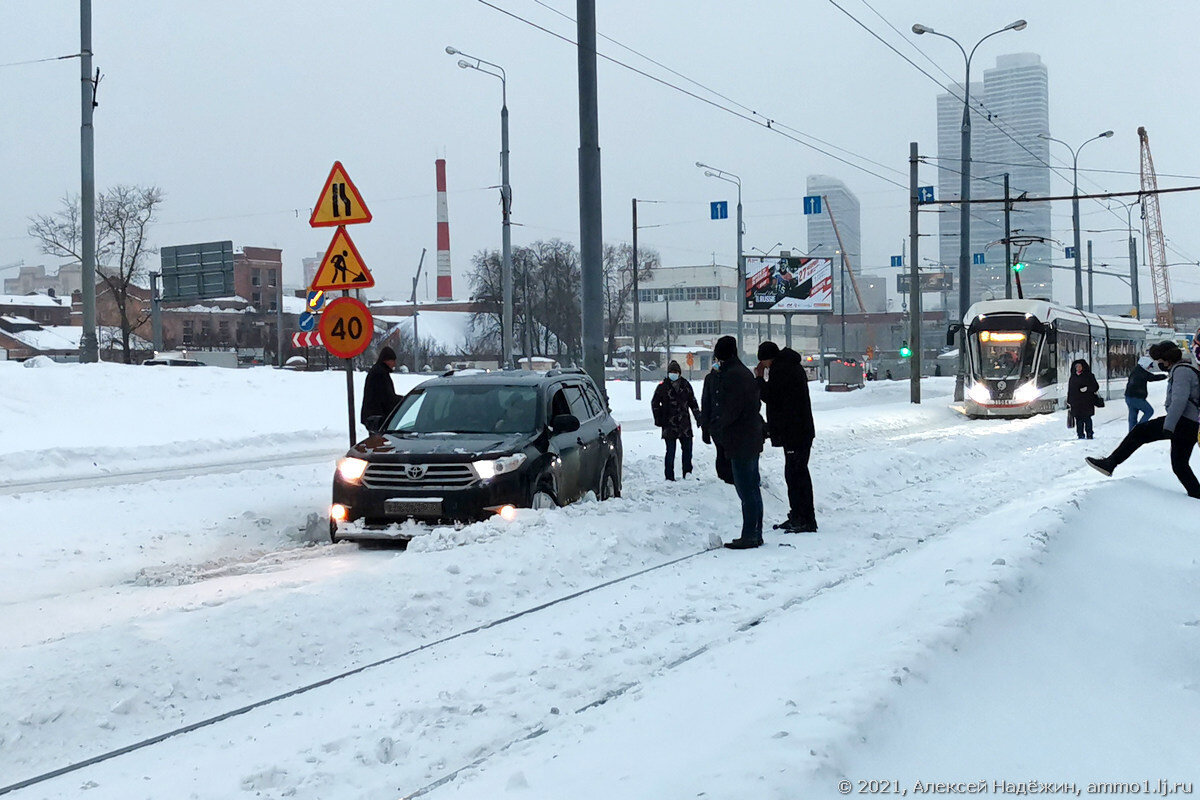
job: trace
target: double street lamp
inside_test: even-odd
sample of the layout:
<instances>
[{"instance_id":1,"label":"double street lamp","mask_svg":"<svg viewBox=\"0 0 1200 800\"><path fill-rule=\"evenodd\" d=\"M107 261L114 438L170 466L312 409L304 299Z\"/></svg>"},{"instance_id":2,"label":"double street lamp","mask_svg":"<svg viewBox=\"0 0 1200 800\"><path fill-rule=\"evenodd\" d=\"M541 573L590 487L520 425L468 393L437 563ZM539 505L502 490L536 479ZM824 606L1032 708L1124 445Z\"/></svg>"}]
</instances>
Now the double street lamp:
<instances>
[{"instance_id":1,"label":"double street lamp","mask_svg":"<svg viewBox=\"0 0 1200 800\"><path fill-rule=\"evenodd\" d=\"M1039 134L1039 138L1059 143L1067 147L1073 157L1073 193L1072 202L1075 285L1075 307L1081 311L1083 307L1083 292L1082 273L1078 177L1078 157L1080 152L1087 143L1103 138L1111 138L1114 134L1114 130L1108 130L1082 142L1077 148L1073 148L1065 141L1052 137L1047 134Z\"/></svg>"},{"instance_id":2,"label":"double street lamp","mask_svg":"<svg viewBox=\"0 0 1200 800\"><path fill-rule=\"evenodd\" d=\"M971 159L971 128L969 98L970 94L970 64L978 46L988 38L1010 30L1021 31L1027 26L1027 21L1019 19L981 38L968 53L956 39L919 23L912 26L912 31L917 35L930 34L951 40L960 50L964 57L966 72L963 88L963 98L964 106L961 130L960 250L959 279L960 321L964 319L970 304L970 268L972 259L970 237ZM954 396L956 401L964 400L965 360L965 333L960 333L958 368Z\"/></svg>"},{"instance_id":3,"label":"double street lamp","mask_svg":"<svg viewBox=\"0 0 1200 800\"><path fill-rule=\"evenodd\" d=\"M508 112L506 98L506 74L503 68L496 64L462 52L448 45L445 49L446 54L464 56L457 63L461 69L472 69L500 79L502 86L501 131L501 194L502 216L502 290L501 367L512 368L513 343L513 275L511 257L510 213L512 197L509 177ZM484 67L494 68L495 72Z\"/></svg>"},{"instance_id":4,"label":"double street lamp","mask_svg":"<svg viewBox=\"0 0 1200 800\"><path fill-rule=\"evenodd\" d=\"M737 259L736 263L737 281L737 290L734 295L737 305L736 311L738 352L741 353L744 346L743 333L743 309L746 289L745 268L743 254L743 213L741 193L741 181L740 177L729 172L721 170L698 161L694 165L705 170L704 175L722 180L737 185Z\"/></svg>"}]
</instances>

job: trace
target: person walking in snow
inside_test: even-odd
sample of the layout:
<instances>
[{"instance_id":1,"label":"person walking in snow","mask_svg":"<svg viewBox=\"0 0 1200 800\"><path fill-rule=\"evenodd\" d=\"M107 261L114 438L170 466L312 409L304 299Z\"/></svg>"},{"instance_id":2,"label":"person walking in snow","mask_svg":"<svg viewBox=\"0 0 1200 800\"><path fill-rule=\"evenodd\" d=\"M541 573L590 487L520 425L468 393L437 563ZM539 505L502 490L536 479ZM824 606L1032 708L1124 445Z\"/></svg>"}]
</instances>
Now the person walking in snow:
<instances>
[{"instance_id":1,"label":"person walking in snow","mask_svg":"<svg viewBox=\"0 0 1200 800\"><path fill-rule=\"evenodd\" d=\"M1133 428L1109 456L1102 458L1086 457L1085 462L1106 476L1111 476L1114 470L1144 444L1154 441L1171 440L1170 455L1172 470L1190 497L1200 498L1200 483L1189 464L1191 454L1200 433L1200 373L1194 366L1183 361L1183 353L1176 343L1165 341L1151 346L1149 355L1168 376L1165 415L1140 423Z\"/></svg>"},{"instance_id":2,"label":"person walking in snow","mask_svg":"<svg viewBox=\"0 0 1200 800\"><path fill-rule=\"evenodd\" d=\"M807 376L799 354L787 347L781 349L772 341L764 341L758 348L758 364L755 371L766 412L767 429L772 446L783 448L785 459L784 474L790 508L787 520L774 528L797 533L817 531L812 484L808 463L815 434Z\"/></svg>"},{"instance_id":3,"label":"person walking in snow","mask_svg":"<svg viewBox=\"0 0 1200 800\"><path fill-rule=\"evenodd\" d=\"M653 395L651 404L655 425L662 429L662 438L666 442L665 465L665 476L668 481L675 481L674 462L677 441L681 447L682 476L685 480L693 470L693 431L691 421L693 413L699 422L700 411L691 383L681 378L681 368L678 362L671 360L668 366L667 378L660 382Z\"/></svg>"},{"instance_id":4,"label":"person walking in snow","mask_svg":"<svg viewBox=\"0 0 1200 800\"><path fill-rule=\"evenodd\" d=\"M1128 410L1128 423L1130 432L1139 423L1147 421L1153 417L1154 410L1148 401L1148 383L1167 379L1166 373L1154 373L1150 371L1154 362L1149 356L1141 356L1128 379L1124 394L1125 400Z\"/></svg>"},{"instance_id":5,"label":"person walking in snow","mask_svg":"<svg viewBox=\"0 0 1200 800\"><path fill-rule=\"evenodd\" d=\"M1078 359L1072 362L1067 392L1066 403L1074 419L1078 439L1093 439L1093 418L1096 407L1104 401L1097 402L1099 388L1098 383L1086 360Z\"/></svg>"},{"instance_id":6,"label":"person walking in snow","mask_svg":"<svg viewBox=\"0 0 1200 800\"><path fill-rule=\"evenodd\" d=\"M381 349L376 362L367 373L364 383L360 420L372 436L379 433L386 418L401 400L395 389L391 376L396 364L396 355L391 347L386 346Z\"/></svg>"},{"instance_id":7,"label":"person walking in snow","mask_svg":"<svg viewBox=\"0 0 1200 800\"><path fill-rule=\"evenodd\" d=\"M759 413L760 405L759 388L753 374L739 359L737 340L731 336L722 336L716 343L712 356L720 365L713 387L712 412L707 421L709 432L714 442L723 447L729 458L733 482L741 503L742 527L740 537L723 545L730 549L749 549L763 545L762 528L763 508L760 483L759 460L763 444L763 423Z\"/></svg>"},{"instance_id":8,"label":"person walking in snow","mask_svg":"<svg viewBox=\"0 0 1200 800\"><path fill-rule=\"evenodd\" d=\"M709 429L709 421L713 410L715 387L719 371L719 363L714 359L709 372L705 376L702 387L700 416L696 419L701 430L702 441L706 444L713 444L715 451L715 468L718 478L729 484L733 485L733 478L728 457L720 444L714 444L712 439Z\"/></svg>"}]
</instances>

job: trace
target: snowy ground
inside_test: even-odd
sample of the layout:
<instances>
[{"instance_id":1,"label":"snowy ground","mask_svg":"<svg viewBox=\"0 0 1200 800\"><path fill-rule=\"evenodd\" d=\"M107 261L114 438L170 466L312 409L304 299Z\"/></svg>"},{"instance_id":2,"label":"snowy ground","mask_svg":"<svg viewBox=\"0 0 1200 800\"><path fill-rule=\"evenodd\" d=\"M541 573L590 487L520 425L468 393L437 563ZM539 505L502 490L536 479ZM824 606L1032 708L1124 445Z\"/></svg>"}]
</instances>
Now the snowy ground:
<instances>
[{"instance_id":1,"label":"snowy ground","mask_svg":"<svg viewBox=\"0 0 1200 800\"><path fill-rule=\"evenodd\" d=\"M814 393L819 438L812 456L821 531L814 535L771 535L763 549L738 553L712 548L736 534L739 516L733 491L713 476L711 449L697 444L698 480L667 485L661 478L661 445L629 383L609 384L626 447L625 498L424 533L405 550L327 544L323 520L333 461L347 445L344 376L257 370L159 370L110 365L29 369L0 362L0 513L7 520L0 595L0 793L6 786L358 669L328 684L11 793L16 798L322 798L783 798L840 796L838 781L890 780L913 794L916 781L1098 782L1195 781L1200 764L1200 509L1178 489L1162 445L1145 449L1109 482L1082 466L1082 455L1107 451L1125 430L1122 403L1101 411L1095 443L1077 442L1059 417L970 422L948 409L951 379L926 381L926 404L910 406L907 383L875 383L854 394ZM768 522L787 513L778 450L763 459ZM402 390L419 378L396 376Z\"/></svg>"}]
</instances>

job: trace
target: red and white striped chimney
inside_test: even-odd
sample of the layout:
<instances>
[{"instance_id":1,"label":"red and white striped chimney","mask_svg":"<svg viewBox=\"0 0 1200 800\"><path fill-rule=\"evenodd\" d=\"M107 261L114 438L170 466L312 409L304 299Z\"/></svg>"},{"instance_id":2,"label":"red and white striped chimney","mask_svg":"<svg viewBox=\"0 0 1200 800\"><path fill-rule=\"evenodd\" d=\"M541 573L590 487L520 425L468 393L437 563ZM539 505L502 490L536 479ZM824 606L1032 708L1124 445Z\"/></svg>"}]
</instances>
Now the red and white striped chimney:
<instances>
[{"instance_id":1,"label":"red and white striped chimney","mask_svg":"<svg viewBox=\"0 0 1200 800\"><path fill-rule=\"evenodd\" d=\"M446 181L445 159L435 160L437 191L437 298L439 300L453 300L450 252L450 246Z\"/></svg>"}]
</instances>

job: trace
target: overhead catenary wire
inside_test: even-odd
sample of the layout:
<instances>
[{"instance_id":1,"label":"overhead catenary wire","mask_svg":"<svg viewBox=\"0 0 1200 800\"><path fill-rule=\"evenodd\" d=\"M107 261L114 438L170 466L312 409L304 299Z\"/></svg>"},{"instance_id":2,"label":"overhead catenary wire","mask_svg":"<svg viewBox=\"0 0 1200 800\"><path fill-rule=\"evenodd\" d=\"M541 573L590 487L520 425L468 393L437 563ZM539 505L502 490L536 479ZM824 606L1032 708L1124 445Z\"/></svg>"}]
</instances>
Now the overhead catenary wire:
<instances>
[{"instance_id":1,"label":"overhead catenary wire","mask_svg":"<svg viewBox=\"0 0 1200 800\"><path fill-rule=\"evenodd\" d=\"M602 53L596 53L598 57L673 90L727 113L824 155L848 166L902 189L908 188L905 184L835 154L784 130L785 126L777 125L774 121L755 112L744 112L703 96L632 65ZM481 4L573 46L578 46L574 39L560 34L487 0L476 0ZM853 156L865 161L870 160L856 154ZM808 138L816 138L804 133Z\"/></svg>"},{"instance_id":2,"label":"overhead catenary wire","mask_svg":"<svg viewBox=\"0 0 1200 800\"><path fill-rule=\"evenodd\" d=\"M75 53L66 55L21 61L0 64L0 68L4 68L42 63L79 58L84 54L80 53Z\"/></svg>"}]
</instances>

